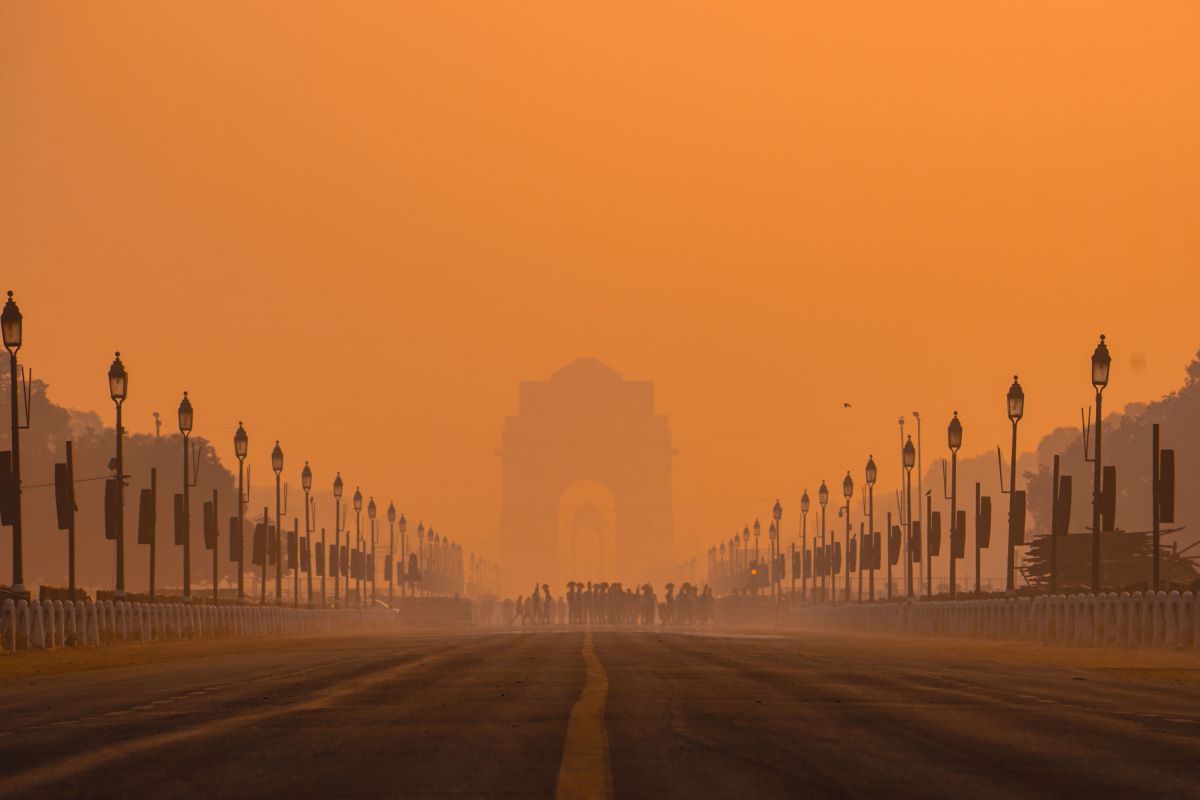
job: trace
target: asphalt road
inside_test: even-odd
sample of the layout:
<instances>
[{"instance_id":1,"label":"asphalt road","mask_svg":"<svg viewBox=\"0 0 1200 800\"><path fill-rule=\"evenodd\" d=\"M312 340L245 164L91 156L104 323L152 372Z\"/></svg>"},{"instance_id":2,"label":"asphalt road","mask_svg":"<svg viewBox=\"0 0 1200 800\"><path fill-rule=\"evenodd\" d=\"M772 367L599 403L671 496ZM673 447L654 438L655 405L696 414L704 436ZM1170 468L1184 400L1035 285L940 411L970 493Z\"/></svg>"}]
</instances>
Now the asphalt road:
<instances>
[{"instance_id":1,"label":"asphalt road","mask_svg":"<svg viewBox=\"0 0 1200 800\"><path fill-rule=\"evenodd\" d=\"M628 797L1045 797L1195 796L1200 758L1200 683L1193 674L1143 674L993 660L973 651L856 637L602 630L594 632L482 633L314 640L149 665L0 680L0 795L24 797L410 797L415 796Z\"/></svg>"}]
</instances>

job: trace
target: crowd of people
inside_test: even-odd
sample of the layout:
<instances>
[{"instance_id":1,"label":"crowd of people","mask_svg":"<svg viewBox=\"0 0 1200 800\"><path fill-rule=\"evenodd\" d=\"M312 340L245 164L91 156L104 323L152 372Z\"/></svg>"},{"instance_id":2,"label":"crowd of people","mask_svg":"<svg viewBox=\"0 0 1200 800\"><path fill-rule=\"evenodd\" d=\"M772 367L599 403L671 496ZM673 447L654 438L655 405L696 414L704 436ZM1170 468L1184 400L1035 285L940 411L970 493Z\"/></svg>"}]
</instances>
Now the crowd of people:
<instances>
[{"instance_id":1,"label":"crowd of people","mask_svg":"<svg viewBox=\"0 0 1200 800\"><path fill-rule=\"evenodd\" d=\"M700 588L686 581L676 589L675 583L666 583L663 599L659 599L650 583L627 589L619 582L584 582L570 581L564 594L554 598L548 584L535 585L530 594L504 600L489 612L493 622L505 626L642 625L690 625L712 623L714 598L709 587Z\"/></svg>"}]
</instances>

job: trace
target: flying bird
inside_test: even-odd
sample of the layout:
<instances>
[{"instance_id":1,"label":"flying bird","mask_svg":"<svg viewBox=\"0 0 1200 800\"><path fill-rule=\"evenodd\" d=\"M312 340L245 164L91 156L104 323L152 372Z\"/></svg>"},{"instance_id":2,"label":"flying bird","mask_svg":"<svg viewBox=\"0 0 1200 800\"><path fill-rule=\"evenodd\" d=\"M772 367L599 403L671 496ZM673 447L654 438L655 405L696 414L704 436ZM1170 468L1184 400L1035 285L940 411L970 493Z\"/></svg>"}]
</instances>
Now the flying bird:
<instances>
[{"instance_id":1,"label":"flying bird","mask_svg":"<svg viewBox=\"0 0 1200 800\"><path fill-rule=\"evenodd\" d=\"M849 409L852 407L850 403L844 401L843 406L844 408Z\"/></svg>"}]
</instances>

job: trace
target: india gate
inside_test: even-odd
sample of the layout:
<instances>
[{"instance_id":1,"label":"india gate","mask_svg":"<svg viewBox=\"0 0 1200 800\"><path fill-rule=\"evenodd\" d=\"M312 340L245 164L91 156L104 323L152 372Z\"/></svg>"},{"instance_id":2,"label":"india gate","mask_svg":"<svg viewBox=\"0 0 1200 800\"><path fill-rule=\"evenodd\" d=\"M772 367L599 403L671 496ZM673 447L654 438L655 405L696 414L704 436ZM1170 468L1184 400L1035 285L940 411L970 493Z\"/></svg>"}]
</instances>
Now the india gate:
<instances>
[{"instance_id":1,"label":"india gate","mask_svg":"<svg viewBox=\"0 0 1200 800\"><path fill-rule=\"evenodd\" d=\"M535 583L547 582L558 592L568 580L662 583L672 563L674 532L671 467L674 452L667 417L655 413L652 381L627 381L617 372L594 358L581 358L553 373L547 381L525 381L520 384L518 414L506 418L501 446L502 472L501 547L507 593L527 593Z\"/></svg>"}]
</instances>

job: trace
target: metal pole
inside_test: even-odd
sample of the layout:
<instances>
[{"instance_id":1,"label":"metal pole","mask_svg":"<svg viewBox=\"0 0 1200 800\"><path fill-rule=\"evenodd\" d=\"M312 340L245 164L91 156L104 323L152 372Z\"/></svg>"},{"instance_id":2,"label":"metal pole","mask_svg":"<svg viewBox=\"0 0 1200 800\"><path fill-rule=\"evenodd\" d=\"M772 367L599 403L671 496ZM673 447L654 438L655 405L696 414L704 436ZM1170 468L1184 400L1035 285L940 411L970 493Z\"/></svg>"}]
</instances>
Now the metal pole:
<instances>
[{"instance_id":1,"label":"metal pole","mask_svg":"<svg viewBox=\"0 0 1200 800\"><path fill-rule=\"evenodd\" d=\"M950 562L950 586L949 591L951 600L955 597L957 589L956 580L956 561L954 547L957 523L957 451L952 449L951 468L951 493L950 534L950 546L949 550Z\"/></svg>"},{"instance_id":2,"label":"metal pole","mask_svg":"<svg viewBox=\"0 0 1200 800\"><path fill-rule=\"evenodd\" d=\"M293 574L294 607L299 608L299 577L300 567L299 560L300 556L299 547L299 522L297 517L293 517L293 532L297 547L295 562L291 563ZM306 509L306 518L307 516L307 507Z\"/></svg>"},{"instance_id":3,"label":"metal pole","mask_svg":"<svg viewBox=\"0 0 1200 800\"><path fill-rule=\"evenodd\" d=\"M807 511L802 512L802 521L801 534L802 538L801 569L801 600L807 600L807 591L806 587L807 581L807 577L805 573L803 561L809 558L807 548L807 534L806 530L807 516Z\"/></svg>"},{"instance_id":4,"label":"metal pole","mask_svg":"<svg viewBox=\"0 0 1200 800\"><path fill-rule=\"evenodd\" d=\"M67 441L65 457L66 461L67 484L72 512L70 516L70 525L68 529L68 571L69 597L73 602L76 598L76 543L74 482L73 469L73 449L71 441Z\"/></svg>"},{"instance_id":5,"label":"metal pole","mask_svg":"<svg viewBox=\"0 0 1200 800\"><path fill-rule=\"evenodd\" d=\"M926 506L924 518L925 521L924 532L926 538L927 584L927 598L932 598L933 594L932 589L933 580L932 561L932 500L931 495L924 495L926 500Z\"/></svg>"},{"instance_id":6,"label":"metal pole","mask_svg":"<svg viewBox=\"0 0 1200 800\"><path fill-rule=\"evenodd\" d=\"M281 474L276 470L275 539L277 558L276 565L275 598L276 605L282 605L282 567L284 556L284 549L282 545L281 506Z\"/></svg>"},{"instance_id":7,"label":"metal pole","mask_svg":"<svg viewBox=\"0 0 1200 800\"><path fill-rule=\"evenodd\" d=\"M881 537L881 550L886 547L887 550L886 557L881 559L886 562L887 568L887 597L890 601L893 597L893 576L892 561L890 555L890 540L892 533L892 516L891 512L887 512L886 519L886 537ZM885 554L881 553L881 557Z\"/></svg>"},{"instance_id":8,"label":"metal pole","mask_svg":"<svg viewBox=\"0 0 1200 800\"><path fill-rule=\"evenodd\" d=\"M1011 454L1010 461L1009 506L1010 534L1008 538L1006 580L1006 592L1011 593L1015 592L1015 546L1011 534L1015 509L1017 464L1017 430L1018 422L1015 418L1012 422Z\"/></svg>"},{"instance_id":9,"label":"metal pole","mask_svg":"<svg viewBox=\"0 0 1200 800\"><path fill-rule=\"evenodd\" d=\"M15 515L13 519L13 572L12 591L17 594L23 593L27 590L23 583L22 524L19 430L21 426L19 420L19 409L20 395L17 384L18 365L16 351L10 350L11 425L11 459L13 478L13 499ZM120 408L118 404L118 449L120 433ZM121 539L118 533L118 551L121 551Z\"/></svg>"},{"instance_id":10,"label":"metal pole","mask_svg":"<svg viewBox=\"0 0 1200 800\"><path fill-rule=\"evenodd\" d=\"M1050 549L1050 574L1049 578L1050 594L1055 594L1057 589L1057 534L1052 523ZM1060 456L1056 454L1053 459L1052 486L1052 521L1056 518L1059 501L1060 467Z\"/></svg>"},{"instance_id":11,"label":"metal pole","mask_svg":"<svg viewBox=\"0 0 1200 800\"><path fill-rule=\"evenodd\" d=\"M981 549L979 535L979 521L981 489L981 484L977 481L975 485L976 502L975 506L976 510L975 541L975 567L976 583L975 592L977 596L981 594Z\"/></svg>"},{"instance_id":12,"label":"metal pole","mask_svg":"<svg viewBox=\"0 0 1200 800\"><path fill-rule=\"evenodd\" d=\"M1158 484L1160 477L1158 461L1159 455L1158 425L1157 421L1151 429L1152 449L1154 462L1151 466L1150 497L1151 509L1151 536L1153 541L1154 551L1153 565L1151 586L1154 591L1158 591L1158 542L1159 536L1158 513ZM68 448L72 445L67 443Z\"/></svg>"},{"instance_id":13,"label":"metal pole","mask_svg":"<svg viewBox=\"0 0 1200 800\"><path fill-rule=\"evenodd\" d=\"M913 530L911 486L911 467L906 472L906 502L907 528L905 561L908 565L907 574L907 597L911 599L914 594L914 588L912 562L912 548Z\"/></svg>"},{"instance_id":14,"label":"metal pole","mask_svg":"<svg viewBox=\"0 0 1200 800\"><path fill-rule=\"evenodd\" d=\"M335 498L335 547L333 552L337 558L330 560L337 562L328 565L333 567L334 587L334 604L336 604L340 597L340 529L341 525L340 498ZM324 595L324 585L323 587L323 597Z\"/></svg>"},{"instance_id":15,"label":"metal pole","mask_svg":"<svg viewBox=\"0 0 1200 800\"><path fill-rule=\"evenodd\" d=\"M826 574L829 568L829 563L830 559L826 558L821 573L821 584L820 601L823 605L826 601ZM826 532L825 505L822 503L821 512L821 544L823 557L826 552L825 548L826 544Z\"/></svg>"},{"instance_id":16,"label":"metal pole","mask_svg":"<svg viewBox=\"0 0 1200 800\"><path fill-rule=\"evenodd\" d=\"M847 496L845 508L845 519L846 517L845 532L844 585L844 600L848 605L850 601L850 551L849 547L851 531L850 514L850 498Z\"/></svg>"},{"instance_id":17,"label":"metal pole","mask_svg":"<svg viewBox=\"0 0 1200 800\"><path fill-rule=\"evenodd\" d=\"M858 563L856 566L858 574L858 603L862 604L863 596L863 567L862 562L865 557L863 530L864 523L860 521L860 529L858 537Z\"/></svg>"},{"instance_id":18,"label":"metal pole","mask_svg":"<svg viewBox=\"0 0 1200 800\"><path fill-rule=\"evenodd\" d=\"M117 555L115 595L120 598L125 596L124 567L124 532L123 497L124 481L122 405L119 401L116 406L116 462L117 498L116 520L117 524ZM20 536L18 527L14 527L14 558L19 558ZM16 450L16 429L14 416L14 472L17 455ZM18 511L17 525L20 524ZM15 367L15 354L12 362Z\"/></svg>"},{"instance_id":19,"label":"metal pole","mask_svg":"<svg viewBox=\"0 0 1200 800\"><path fill-rule=\"evenodd\" d=\"M869 585L868 590L869 594L868 598L870 602L874 601L875 588L874 577L875 563L874 540L873 505L873 484L868 484L868 534L872 549L871 555L868 561L869 569Z\"/></svg>"},{"instance_id":20,"label":"metal pole","mask_svg":"<svg viewBox=\"0 0 1200 800\"><path fill-rule=\"evenodd\" d=\"M310 497L307 489L304 493L305 519L305 527L306 551L309 556L309 568L307 572L307 579L308 597L307 604L310 609L313 604L313 586L312 575L315 564L312 554L312 537L315 530L310 528L312 521L310 515Z\"/></svg>"},{"instance_id":21,"label":"metal pole","mask_svg":"<svg viewBox=\"0 0 1200 800\"><path fill-rule=\"evenodd\" d=\"M237 595L239 604L244 601L244 508L245 501L244 496L244 457L239 457L239 466L237 510L237 544L238 548L237 559Z\"/></svg>"},{"instance_id":22,"label":"metal pole","mask_svg":"<svg viewBox=\"0 0 1200 800\"><path fill-rule=\"evenodd\" d=\"M183 578L183 599L185 603L191 601L190 590L190 471L189 444L189 434L183 433L183 505L184 527Z\"/></svg>"},{"instance_id":23,"label":"metal pole","mask_svg":"<svg viewBox=\"0 0 1200 800\"><path fill-rule=\"evenodd\" d=\"M218 563L219 551L219 525L216 520L219 520L218 507L218 491L214 488L212 501L213 507L213 518L214 522L213 539L213 596L214 604L219 601L218 582L218 575L219 567Z\"/></svg>"},{"instance_id":24,"label":"metal pole","mask_svg":"<svg viewBox=\"0 0 1200 800\"><path fill-rule=\"evenodd\" d=\"M1100 513L1102 470L1102 392L1097 388L1096 395L1096 423L1094 469L1092 531L1092 594L1099 594L1101 574L1100 567Z\"/></svg>"},{"instance_id":25,"label":"metal pole","mask_svg":"<svg viewBox=\"0 0 1200 800\"><path fill-rule=\"evenodd\" d=\"M152 603L155 601L157 524L152 527L152 534L150 544L149 585L149 598ZM150 481L152 505L157 510L157 469L152 467Z\"/></svg>"},{"instance_id":26,"label":"metal pole","mask_svg":"<svg viewBox=\"0 0 1200 800\"><path fill-rule=\"evenodd\" d=\"M918 413L916 416L917 430L917 464L918 486L917 521L918 525L923 531L928 542L928 530L927 519L923 518L920 498L924 496L923 489L923 470L921 454L921 439L922 421ZM932 583L931 576L928 576L928 581L927 586L931 586Z\"/></svg>"},{"instance_id":27,"label":"metal pole","mask_svg":"<svg viewBox=\"0 0 1200 800\"><path fill-rule=\"evenodd\" d=\"M260 587L261 594L260 601L260 605L266 605L266 599L267 572L268 566L270 545L269 538L269 508L264 505L263 520L263 549L261 566Z\"/></svg>"}]
</instances>

